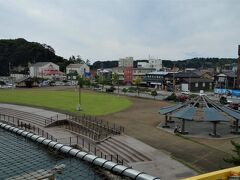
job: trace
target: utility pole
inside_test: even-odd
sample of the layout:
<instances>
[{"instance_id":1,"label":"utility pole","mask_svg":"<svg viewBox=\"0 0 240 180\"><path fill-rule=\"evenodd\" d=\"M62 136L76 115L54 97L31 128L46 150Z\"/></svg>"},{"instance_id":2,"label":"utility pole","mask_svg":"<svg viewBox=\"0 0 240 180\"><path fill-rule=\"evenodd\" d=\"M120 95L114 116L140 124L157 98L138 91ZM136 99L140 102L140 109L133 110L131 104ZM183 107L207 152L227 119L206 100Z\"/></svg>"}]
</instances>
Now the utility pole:
<instances>
[{"instance_id":1,"label":"utility pole","mask_svg":"<svg viewBox=\"0 0 240 180\"><path fill-rule=\"evenodd\" d=\"M237 62L238 60L237 71L237 89L240 89L240 45L238 45L238 58Z\"/></svg>"}]
</instances>

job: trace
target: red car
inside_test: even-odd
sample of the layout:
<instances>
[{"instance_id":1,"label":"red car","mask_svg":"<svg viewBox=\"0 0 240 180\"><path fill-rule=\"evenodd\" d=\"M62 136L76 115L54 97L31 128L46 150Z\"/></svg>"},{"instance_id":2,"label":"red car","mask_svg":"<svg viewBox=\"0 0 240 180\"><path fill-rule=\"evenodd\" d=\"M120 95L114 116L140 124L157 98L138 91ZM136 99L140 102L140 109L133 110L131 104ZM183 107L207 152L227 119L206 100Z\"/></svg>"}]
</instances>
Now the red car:
<instances>
[{"instance_id":1,"label":"red car","mask_svg":"<svg viewBox=\"0 0 240 180\"><path fill-rule=\"evenodd\" d=\"M238 103L232 103L228 105L230 106L229 107L236 110L239 110L240 104Z\"/></svg>"},{"instance_id":2,"label":"red car","mask_svg":"<svg viewBox=\"0 0 240 180\"><path fill-rule=\"evenodd\" d=\"M176 97L177 101L184 102L188 99L188 96L183 94L182 93L181 95L177 96L177 99Z\"/></svg>"}]
</instances>

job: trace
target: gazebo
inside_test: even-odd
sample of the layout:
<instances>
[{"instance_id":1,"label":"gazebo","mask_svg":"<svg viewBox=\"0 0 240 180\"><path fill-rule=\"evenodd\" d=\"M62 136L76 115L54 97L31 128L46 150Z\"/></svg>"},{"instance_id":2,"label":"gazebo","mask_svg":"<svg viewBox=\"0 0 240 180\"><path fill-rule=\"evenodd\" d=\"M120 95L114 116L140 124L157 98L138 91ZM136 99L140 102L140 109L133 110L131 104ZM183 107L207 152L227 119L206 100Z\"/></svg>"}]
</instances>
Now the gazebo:
<instances>
[{"instance_id":1,"label":"gazebo","mask_svg":"<svg viewBox=\"0 0 240 180\"><path fill-rule=\"evenodd\" d=\"M166 107L160 108L159 113L163 115L165 115L165 120L163 124L161 126L164 128L171 128L168 124L168 118L170 117L177 119L181 121L181 130L178 130L179 133L185 134L189 133L186 130L186 121L190 121L195 122L193 121L202 122L209 122L213 124L212 132L209 133L210 136L215 137L220 137L220 136L217 132L217 124L225 122L234 122L231 126L235 128L234 129L231 133L236 134L240 134L239 129L240 112L232 109L210 99L205 95L201 95L203 96L198 96L184 103Z\"/></svg>"}]
</instances>

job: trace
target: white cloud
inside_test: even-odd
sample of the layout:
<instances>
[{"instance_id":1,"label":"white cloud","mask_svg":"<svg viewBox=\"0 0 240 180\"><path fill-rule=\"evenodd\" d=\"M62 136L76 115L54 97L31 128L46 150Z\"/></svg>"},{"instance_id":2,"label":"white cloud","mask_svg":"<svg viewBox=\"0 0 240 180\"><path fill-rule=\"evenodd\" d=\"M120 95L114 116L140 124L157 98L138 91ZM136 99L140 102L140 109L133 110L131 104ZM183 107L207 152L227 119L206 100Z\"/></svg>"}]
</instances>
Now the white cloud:
<instances>
[{"instance_id":1,"label":"white cloud","mask_svg":"<svg viewBox=\"0 0 240 180\"><path fill-rule=\"evenodd\" d=\"M173 1L163 0L91 0L87 1L81 0L58 0L48 1L26 0L0 0L0 19L1 23L0 34L0 38L14 38L23 37L30 41L36 41L49 44L55 49L57 54L67 58L73 54L79 54L84 58L95 60L119 59L119 57L130 56L137 58L146 58L149 54L155 57L166 59L177 59L190 58L196 56L208 57L212 56L217 57L236 57L240 30L239 17L240 13L238 9L240 4L239 0L213 0L209 1L205 0L171 0Z\"/></svg>"}]
</instances>

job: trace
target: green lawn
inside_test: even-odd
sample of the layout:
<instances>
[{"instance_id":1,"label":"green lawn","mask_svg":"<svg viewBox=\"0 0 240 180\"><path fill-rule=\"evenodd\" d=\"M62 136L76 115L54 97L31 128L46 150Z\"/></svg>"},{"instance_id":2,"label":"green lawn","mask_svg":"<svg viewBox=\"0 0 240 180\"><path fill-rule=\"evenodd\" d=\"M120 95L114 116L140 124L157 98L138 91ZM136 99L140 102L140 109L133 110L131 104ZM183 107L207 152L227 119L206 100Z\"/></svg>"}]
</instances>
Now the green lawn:
<instances>
[{"instance_id":1,"label":"green lawn","mask_svg":"<svg viewBox=\"0 0 240 180\"><path fill-rule=\"evenodd\" d=\"M35 90L29 89L19 89L13 90L10 89L6 90L0 90L0 102L13 103L20 104L31 105L49 108L72 112L77 114L76 107L78 100L78 92L72 91L67 91L47 90L41 89ZM83 110L79 113L84 113L90 115L94 115L96 116L109 114L123 110L131 106L133 103L126 98L102 93L88 92L82 92L82 104L81 106Z\"/></svg>"}]
</instances>

